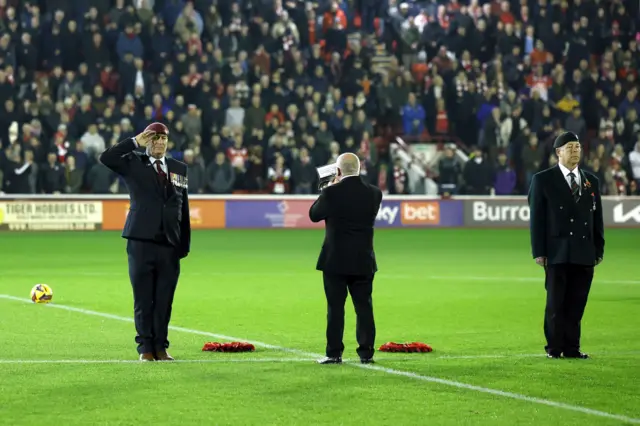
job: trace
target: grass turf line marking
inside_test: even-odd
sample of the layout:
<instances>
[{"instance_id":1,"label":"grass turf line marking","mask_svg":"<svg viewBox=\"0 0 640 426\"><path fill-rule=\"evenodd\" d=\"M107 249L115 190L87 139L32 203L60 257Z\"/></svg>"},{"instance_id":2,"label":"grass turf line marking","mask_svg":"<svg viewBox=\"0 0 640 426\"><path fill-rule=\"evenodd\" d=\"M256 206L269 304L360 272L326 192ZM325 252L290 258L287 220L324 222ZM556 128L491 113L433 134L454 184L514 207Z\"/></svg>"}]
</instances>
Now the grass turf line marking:
<instances>
[{"instance_id":1,"label":"grass turf line marking","mask_svg":"<svg viewBox=\"0 0 640 426\"><path fill-rule=\"evenodd\" d=\"M544 277L521 277L499 276L472 276L422 275L400 274L387 274L381 273L376 275L376 279L389 279L412 280L417 278L447 281L496 281L503 282L507 281L516 282L523 282L544 283ZM233 272L217 272L213 271L208 273L186 272L180 275L182 277L197 276L220 276L241 277L264 276L276 276L285 277L308 276L312 273L294 272L271 273ZM47 269L46 271L41 272L30 270L31 271L15 270L2 270L3 275L22 276L41 276L62 275L66 277L69 275L69 271ZM85 276L120 276L128 278L127 272L106 272L78 271L73 273L74 275ZM640 285L640 280L625 280L599 279L596 277L593 283L609 284L632 285Z\"/></svg>"},{"instance_id":2,"label":"grass turf line marking","mask_svg":"<svg viewBox=\"0 0 640 426\"><path fill-rule=\"evenodd\" d=\"M194 364L221 363L266 363L311 362L312 358L237 358L235 359L220 359L214 360L210 359L192 360L177 360L169 362L162 362L165 364L181 363ZM136 365L144 364L137 360L98 360L76 359L68 359L66 360L0 360L0 364L138 364Z\"/></svg>"},{"instance_id":3,"label":"grass turf line marking","mask_svg":"<svg viewBox=\"0 0 640 426\"><path fill-rule=\"evenodd\" d=\"M316 358L305 357L301 358L290 358L284 357L270 358L250 357L244 358L213 359L180 359L169 362L169 364L177 363L194 364L203 364L214 363L216 364L237 363L307 363L315 361ZM38 360L32 359L0 359L0 364L133 364L138 365L143 364L138 360L125 360L119 359L107 360L85 359ZM378 356L377 360L396 361L415 360L415 358L379 358ZM343 359L343 363L351 363L360 362L359 359ZM238 355L232 353L227 353L221 356L227 356Z\"/></svg>"},{"instance_id":4,"label":"grass turf line marking","mask_svg":"<svg viewBox=\"0 0 640 426\"><path fill-rule=\"evenodd\" d=\"M368 364L345 364L347 365L365 370L380 372L396 376L463 389L496 396L567 410L598 417L611 419L633 424L640 424L640 419L579 406L500 390L430 376L422 375L417 373ZM301 357L320 358L321 354L304 351L270 344L258 341L252 341L236 337L181 327L170 326L169 329L186 333L211 337L219 339L234 341L246 341L256 346L297 355ZM133 319L117 315L110 314L63 305L49 304L45 307L75 312L91 316L101 317L129 323L133 323ZM25 303L32 303L32 300L4 294L0 294L0 299L10 300Z\"/></svg>"},{"instance_id":5,"label":"grass turf line marking","mask_svg":"<svg viewBox=\"0 0 640 426\"><path fill-rule=\"evenodd\" d=\"M214 359L179 359L170 363L200 364L215 363L215 364L238 363L298 363L315 361L316 358L291 358L283 357L271 358L242 357L238 358ZM89 359L40 360L32 359L0 359L0 364L133 364L137 365L141 364L139 360L129 360L115 359L111 360ZM434 356L423 354L421 355L432 359L483 359L512 358L543 358L543 354L539 354L483 355L455 356ZM409 357L384 357L376 356L376 361L388 361L392 362L405 361L421 361L421 357L419 353L417 356ZM640 351L629 351L631 352L611 353L607 353L606 356L627 356L640 354ZM347 359L343 358L343 363L360 363L359 359ZM222 356L232 356L232 353L228 353Z\"/></svg>"}]
</instances>

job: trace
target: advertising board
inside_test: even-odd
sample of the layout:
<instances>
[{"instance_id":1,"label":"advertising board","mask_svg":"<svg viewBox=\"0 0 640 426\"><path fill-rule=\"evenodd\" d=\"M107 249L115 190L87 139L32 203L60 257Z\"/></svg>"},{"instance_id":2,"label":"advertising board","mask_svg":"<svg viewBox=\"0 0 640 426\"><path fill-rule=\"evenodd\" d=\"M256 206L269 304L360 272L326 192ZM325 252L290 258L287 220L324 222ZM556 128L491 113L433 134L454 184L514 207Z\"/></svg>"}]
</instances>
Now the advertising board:
<instances>
[{"instance_id":1,"label":"advertising board","mask_svg":"<svg viewBox=\"0 0 640 426\"><path fill-rule=\"evenodd\" d=\"M61 200L49 201L12 200L10 201L0 201L0 230L17 231L63 231L86 230L97 230L101 229L103 214L101 201L65 201Z\"/></svg>"},{"instance_id":2,"label":"advertising board","mask_svg":"<svg viewBox=\"0 0 640 426\"><path fill-rule=\"evenodd\" d=\"M498 198L464 199L464 226L475 227L528 227L530 216L529 207L526 198ZM603 220L605 227L640 227L640 198L602 198Z\"/></svg>"},{"instance_id":3,"label":"advertising board","mask_svg":"<svg viewBox=\"0 0 640 426\"><path fill-rule=\"evenodd\" d=\"M528 228L530 214L526 197L458 197L448 200L413 196L385 196L376 217L376 228L482 227L487 228ZM69 199L58 196L24 196L10 197L0 195L0 231L35 231L122 230L129 210L129 201L126 197L75 196ZM307 215L316 196L285 197L267 196L193 196L190 200L191 229L285 228L300 229L324 228L324 222L312 223ZM606 227L640 228L640 197L602 197L603 219Z\"/></svg>"}]
</instances>

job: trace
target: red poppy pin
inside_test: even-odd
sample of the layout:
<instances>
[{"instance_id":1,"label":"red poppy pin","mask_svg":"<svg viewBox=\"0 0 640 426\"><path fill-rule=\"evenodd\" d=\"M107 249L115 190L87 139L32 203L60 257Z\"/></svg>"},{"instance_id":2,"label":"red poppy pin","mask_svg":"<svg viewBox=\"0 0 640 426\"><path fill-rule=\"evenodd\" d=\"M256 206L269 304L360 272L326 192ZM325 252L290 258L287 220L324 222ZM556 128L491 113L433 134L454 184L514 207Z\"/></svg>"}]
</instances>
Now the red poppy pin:
<instances>
[{"instance_id":1,"label":"red poppy pin","mask_svg":"<svg viewBox=\"0 0 640 426\"><path fill-rule=\"evenodd\" d=\"M591 184L589 180L587 178L585 181L585 186L586 188L590 188L591 186Z\"/></svg>"}]
</instances>

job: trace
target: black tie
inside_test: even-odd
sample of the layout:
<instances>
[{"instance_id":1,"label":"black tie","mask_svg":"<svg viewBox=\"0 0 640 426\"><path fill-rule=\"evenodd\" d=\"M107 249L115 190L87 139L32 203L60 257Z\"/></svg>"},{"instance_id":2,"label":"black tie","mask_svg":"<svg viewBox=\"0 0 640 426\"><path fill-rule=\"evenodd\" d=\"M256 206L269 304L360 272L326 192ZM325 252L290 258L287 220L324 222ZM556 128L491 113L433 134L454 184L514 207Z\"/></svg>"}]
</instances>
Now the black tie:
<instances>
[{"instance_id":1,"label":"black tie","mask_svg":"<svg viewBox=\"0 0 640 426\"><path fill-rule=\"evenodd\" d=\"M577 203L579 201L580 197L579 190L579 186L576 181L575 178L575 174L571 172L567 175L570 177L571 192L575 202Z\"/></svg>"}]
</instances>

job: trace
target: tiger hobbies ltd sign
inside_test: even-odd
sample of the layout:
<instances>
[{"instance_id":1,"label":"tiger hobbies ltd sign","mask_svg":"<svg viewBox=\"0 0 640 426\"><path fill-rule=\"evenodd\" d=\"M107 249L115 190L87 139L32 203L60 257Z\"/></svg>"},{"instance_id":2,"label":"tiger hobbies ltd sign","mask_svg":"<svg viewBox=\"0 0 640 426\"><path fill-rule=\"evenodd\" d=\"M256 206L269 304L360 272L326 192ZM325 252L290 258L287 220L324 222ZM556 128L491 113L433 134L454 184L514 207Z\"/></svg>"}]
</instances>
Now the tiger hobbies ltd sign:
<instances>
[{"instance_id":1,"label":"tiger hobbies ltd sign","mask_svg":"<svg viewBox=\"0 0 640 426\"><path fill-rule=\"evenodd\" d=\"M464 226L475 227L527 227L529 223L530 213L526 197L487 197L478 199L470 198L464 200ZM617 227L640 228L640 197L603 197L602 202L604 227Z\"/></svg>"}]
</instances>

